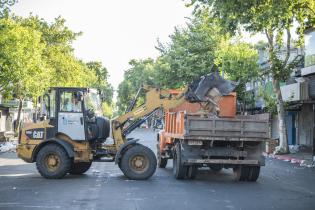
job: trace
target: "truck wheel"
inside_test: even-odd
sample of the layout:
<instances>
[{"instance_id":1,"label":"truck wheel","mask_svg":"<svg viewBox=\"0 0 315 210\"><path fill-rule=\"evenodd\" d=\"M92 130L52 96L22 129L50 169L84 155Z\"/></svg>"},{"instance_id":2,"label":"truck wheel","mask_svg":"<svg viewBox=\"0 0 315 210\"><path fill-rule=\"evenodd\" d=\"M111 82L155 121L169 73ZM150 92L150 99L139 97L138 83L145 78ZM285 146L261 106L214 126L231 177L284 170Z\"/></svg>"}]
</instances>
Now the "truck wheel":
<instances>
[{"instance_id":1,"label":"truck wheel","mask_svg":"<svg viewBox=\"0 0 315 210\"><path fill-rule=\"evenodd\" d=\"M236 166L234 169L233 167L234 177L236 181L246 181L248 179L249 173L249 167L247 166L238 165L240 166Z\"/></svg>"},{"instance_id":2,"label":"truck wheel","mask_svg":"<svg viewBox=\"0 0 315 210\"><path fill-rule=\"evenodd\" d=\"M147 147L144 146L139 144L136 144L124 152L121 159L120 167L125 176L131 179L138 180L144 180L150 178L154 173L156 169L157 161L155 155L152 150Z\"/></svg>"},{"instance_id":3,"label":"truck wheel","mask_svg":"<svg viewBox=\"0 0 315 210\"><path fill-rule=\"evenodd\" d=\"M176 143L173 157L173 173L175 178L178 179L184 179L186 175L187 171L187 166L185 166L182 164L181 157L181 152L180 143Z\"/></svg>"},{"instance_id":4,"label":"truck wheel","mask_svg":"<svg viewBox=\"0 0 315 210\"><path fill-rule=\"evenodd\" d=\"M59 179L63 177L70 171L71 165L71 161L66 152L61 146L54 144L49 144L40 149L40 150L37 155L36 160L36 165L37 169L41 175L42 176L49 179Z\"/></svg>"},{"instance_id":5,"label":"truck wheel","mask_svg":"<svg viewBox=\"0 0 315 210\"><path fill-rule=\"evenodd\" d=\"M218 172L222 170L223 166L218 164L214 164L209 166L211 170L216 171L214 172Z\"/></svg>"},{"instance_id":6,"label":"truck wheel","mask_svg":"<svg viewBox=\"0 0 315 210\"><path fill-rule=\"evenodd\" d=\"M187 173L187 178L190 179L195 179L197 175L198 170L197 166L188 166Z\"/></svg>"},{"instance_id":7,"label":"truck wheel","mask_svg":"<svg viewBox=\"0 0 315 210\"><path fill-rule=\"evenodd\" d=\"M260 172L260 166L253 166L249 167L249 172L248 181L254 182L258 179Z\"/></svg>"},{"instance_id":8,"label":"truck wheel","mask_svg":"<svg viewBox=\"0 0 315 210\"><path fill-rule=\"evenodd\" d=\"M72 165L69 173L75 175L79 175L84 173L89 170L90 166L91 166L92 162L79 162L77 163L72 163Z\"/></svg>"},{"instance_id":9,"label":"truck wheel","mask_svg":"<svg viewBox=\"0 0 315 210\"><path fill-rule=\"evenodd\" d=\"M162 157L159 144L158 142L157 147L157 155L158 167L161 168L165 168L167 164L168 160L168 159Z\"/></svg>"}]
</instances>

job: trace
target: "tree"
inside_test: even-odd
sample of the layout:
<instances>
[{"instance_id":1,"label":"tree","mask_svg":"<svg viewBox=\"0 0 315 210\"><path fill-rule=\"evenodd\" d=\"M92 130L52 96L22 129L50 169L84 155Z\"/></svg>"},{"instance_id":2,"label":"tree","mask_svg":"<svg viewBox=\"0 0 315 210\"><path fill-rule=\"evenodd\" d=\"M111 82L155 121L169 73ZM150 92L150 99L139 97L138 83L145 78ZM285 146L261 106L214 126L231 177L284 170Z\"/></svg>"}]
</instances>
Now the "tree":
<instances>
[{"instance_id":1,"label":"tree","mask_svg":"<svg viewBox=\"0 0 315 210\"><path fill-rule=\"evenodd\" d=\"M288 153L288 145L285 121L285 113L284 104L280 89L280 81L285 81L299 61L299 58L290 59L291 34L294 21L300 25L297 30L298 38L298 44L302 45L304 38L304 31L306 27L315 23L315 2L312 0L290 0L292 1L282 0L241 1L235 0L192 0L190 5L194 5L197 12L201 6L206 5L213 14L217 18L224 29L229 32L235 33L241 25L246 30L253 33L264 33L268 41L269 63L270 67L268 72L273 76L273 88L276 95L278 119L279 119L279 133L280 143L278 153ZM285 55L281 56L278 52L285 47ZM284 38L287 40L283 43Z\"/></svg>"},{"instance_id":2,"label":"tree","mask_svg":"<svg viewBox=\"0 0 315 210\"><path fill-rule=\"evenodd\" d=\"M19 125L23 101L27 97L31 98L40 95L49 84L49 76L51 73L51 69L46 64L42 62L41 58L42 53L46 47L45 44L41 43L41 33L34 31L27 27L25 27L9 18L4 19L0 19L0 91L7 97L13 96L19 100L19 104L16 131L19 129Z\"/></svg>"},{"instance_id":3,"label":"tree","mask_svg":"<svg viewBox=\"0 0 315 210\"><path fill-rule=\"evenodd\" d=\"M131 60L128 64L132 67L131 68L124 72L124 78L123 82L119 84L118 91L118 97L117 104L119 111L119 113L123 113L127 108L128 107L130 102L135 96L139 88L143 85L159 86L158 85L156 78L156 72L154 68L154 60L152 59L145 59L143 60ZM142 103L143 101L143 97L140 97L140 99L137 103Z\"/></svg>"},{"instance_id":4,"label":"tree","mask_svg":"<svg viewBox=\"0 0 315 210\"><path fill-rule=\"evenodd\" d=\"M167 68L164 68L164 75L163 83L168 85L168 87L177 88L188 84L195 79L212 71L216 52L219 48L220 44L229 38L228 34L221 33L221 29L218 25L216 19L212 18L208 11L205 10L195 15L187 25L187 27L181 29L175 28L175 32L170 35L170 43L163 44L159 42L157 48L161 53L161 60L168 64Z\"/></svg>"},{"instance_id":5,"label":"tree","mask_svg":"<svg viewBox=\"0 0 315 210\"><path fill-rule=\"evenodd\" d=\"M236 90L238 99L244 106L246 102L247 98L245 87L247 83L253 80L258 78L259 72L258 57L258 53L256 49L252 46L248 44L243 42L238 41L234 41L230 41L222 43L219 48L219 49L216 53L215 63L219 66L221 70L227 78L233 81L237 81L238 83ZM243 106L243 110L246 108Z\"/></svg>"},{"instance_id":6,"label":"tree","mask_svg":"<svg viewBox=\"0 0 315 210\"><path fill-rule=\"evenodd\" d=\"M86 64L78 59L74 56L72 44L75 39L83 33L76 33L69 29L65 24L65 20L60 17L56 18L53 23L49 23L43 19L42 19L37 16L31 16L27 18L17 17L15 15L14 19L22 25L30 28L41 33L41 42L45 44L46 46L43 52L42 58L53 70L51 76L51 86L79 86L77 87L87 86L97 80L95 73L89 70Z\"/></svg>"},{"instance_id":7,"label":"tree","mask_svg":"<svg viewBox=\"0 0 315 210\"><path fill-rule=\"evenodd\" d=\"M108 75L108 70L104 67L103 66L101 62L93 61L91 61L86 64L89 69L96 75L96 80L89 86L99 89L102 93L102 100L107 103L107 104L109 108L112 103L113 91L114 91L112 86L111 86L108 81L109 73ZM109 110L108 107L107 110Z\"/></svg>"},{"instance_id":8,"label":"tree","mask_svg":"<svg viewBox=\"0 0 315 210\"><path fill-rule=\"evenodd\" d=\"M25 99L35 99L45 91L49 86L76 87L91 87L102 88L106 94L106 98L109 104L106 110L111 107L112 95L113 89L107 81L108 73L101 63L95 62L86 63L78 59L74 56L72 42L82 33L76 33L72 31L65 26L65 20L60 17L56 18L54 22L50 23L36 16L31 16L27 18L6 15L0 21L0 92L6 97L15 97L19 99L19 110L18 114L17 125L19 124L23 101Z\"/></svg>"}]
</instances>

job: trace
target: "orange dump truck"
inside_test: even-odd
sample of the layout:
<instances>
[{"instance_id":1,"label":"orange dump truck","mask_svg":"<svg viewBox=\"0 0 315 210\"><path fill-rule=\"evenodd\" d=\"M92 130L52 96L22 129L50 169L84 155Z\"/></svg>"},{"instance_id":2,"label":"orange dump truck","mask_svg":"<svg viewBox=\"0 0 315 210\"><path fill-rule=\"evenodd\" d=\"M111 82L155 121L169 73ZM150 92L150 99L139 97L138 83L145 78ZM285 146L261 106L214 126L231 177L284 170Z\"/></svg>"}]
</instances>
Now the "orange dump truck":
<instances>
[{"instance_id":1,"label":"orange dump truck","mask_svg":"<svg viewBox=\"0 0 315 210\"><path fill-rule=\"evenodd\" d=\"M205 114L200 112L200 105L197 103L190 103L186 102L175 108L165 112L165 124L164 129L159 132L157 139L158 166L162 169L166 167L168 159L173 159L173 173L176 179L181 179L188 178L193 179L197 174L198 167L208 166L212 170L218 171L224 168L233 168L235 179L242 181L256 181L259 176L261 166L264 166L265 162L262 154L264 142L269 138L269 120L267 115L236 116L236 94L234 93L222 97L219 102L220 114L217 116L205 116Z\"/></svg>"}]
</instances>

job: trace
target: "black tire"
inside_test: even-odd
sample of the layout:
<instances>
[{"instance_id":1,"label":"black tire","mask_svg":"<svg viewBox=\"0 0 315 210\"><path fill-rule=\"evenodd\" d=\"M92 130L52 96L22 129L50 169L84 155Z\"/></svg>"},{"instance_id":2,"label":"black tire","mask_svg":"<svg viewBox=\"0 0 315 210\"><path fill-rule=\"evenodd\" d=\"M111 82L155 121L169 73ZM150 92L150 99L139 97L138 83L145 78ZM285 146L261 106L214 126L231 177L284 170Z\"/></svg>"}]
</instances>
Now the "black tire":
<instances>
[{"instance_id":1,"label":"black tire","mask_svg":"<svg viewBox=\"0 0 315 210\"><path fill-rule=\"evenodd\" d=\"M122 155L121 161L120 164L120 168L124 174L124 175L130 179L139 180L144 180L149 178L153 175L156 170L157 162L155 155L152 150L145 146L138 144L135 145L127 149ZM138 166L136 165L139 164Z\"/></svg>"},{"instance_id":2,"label":"black tire","mask_svg":"<svg viewBox=\"0 0 315 210\"><path fill-rule=\"evenodd\" d=\"M176 179L184 179L186 175L187 171L187 166L185 166L182 164L181 157L181 148L180 143L176 143L175 146L173 157L173 174Z\"/></svg>"},{"instance_id":3,"label":"black tire","mask_svg":"<svg viewBox=\"0 0 315 210\"><path fill-rule=\"evenodd\" d=\"M89 170L89 169L92 164L92 162L79 162L77 163L72 163L72 165L69 173L75 175L80 175L84 173Z\"/></svg>"},{"instance_id":4,"label":"black tire","mask_svg":"<svg viewBox=\"0 0 315 210\"><path fill-rule=\"evenodd\" d=\"M218 164L214 164L209 166L212 171L218 172L222 170L223 168L223 166Z\"/></svg>"},{"instance_id":5,"label":"black tire","mask_svg":"<svg viewBox=\"0 0 315 210\"><path fill-rule=\"evenodd\" d=\"M37 155L36 160L36 166L38 171L41 175L42 176L49 179L58 179L62 178L70 171L71 165L71 160L68 156L64 148L56 144L49 144L40 149L40 150Z\"/></svg>"},{"instance_id":6,"label":"black tire","mask_svg":"<svg viewBox=\"0 0 315 210\"><path fill-rule=\"evenodd\" d=\"M235 180L238 181L247 181L249 174L249 168L248 166L244 166L240 165L241 166L235 166L237 167L233 168L234 176Z\"/></svg>"},{"instance_id":7,"label":"black tire","mask_svg":"<svg viewBox=\"0 0 315 210\"><path fill-rule=\"evenodd\" d=\"M157 164L159 168L165 168L167 164L168 160L167 158L163 158L161 154L159 142L158 140L157 147L157 162L158 160Z\"/></svg>"},{"instance_id":8,"label":"black tire","mask_svg":"<svg viewBox=\"0 0 315 210\"><path fill-rule=\"evenodd\" d=\"M254 182L258 179L260 172L260 166L253 166L249 167L249 172L248 181Z\"/></svg>"},{"instance_id":9,"label":"black tire","mask_svg":"<svg viewBox=\"0 0 315 210\"><path fill-rule=\"evenodd\" d=\"M198 169L198 167L196 166L188 166L187 171L187 178L190 179L195 179L197 175Z\"/></svg>"}]
</instances>

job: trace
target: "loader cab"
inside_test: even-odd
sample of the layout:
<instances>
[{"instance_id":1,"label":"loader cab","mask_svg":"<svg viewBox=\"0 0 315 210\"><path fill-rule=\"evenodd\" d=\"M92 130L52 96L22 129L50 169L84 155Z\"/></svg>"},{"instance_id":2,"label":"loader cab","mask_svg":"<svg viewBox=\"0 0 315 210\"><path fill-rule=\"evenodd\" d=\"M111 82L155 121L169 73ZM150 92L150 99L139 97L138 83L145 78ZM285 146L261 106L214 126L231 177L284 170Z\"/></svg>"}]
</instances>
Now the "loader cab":
<instances>
[{"instance_id":1,"label":"loader cab","mask_svg":"<svg viewBox=\"0 0 315 210\"><path fill-rule=\"evenodd\" d=\"M49 120L49 124L53 126L47 130L47 138L53 138L57 133L61 133L65 134L75 141L82 141L94 139L100 137L104 137L108 134L99 136L99 133L103 131L104 123L108 124L107 120L102 117L101 104L99 93L96 89L84 88L76 88L54 87L49 90L46 94L42 96L41 101L40 120ZM98 124L103 124L101 128L99 129Z\"/></svg>"},{"instance_id":2,"label":"loader cab","mask_svg":"<svg viewBox=\"0 0 315 210\"><path fill-rule=\"evenodd\" d=\"M67 135L74 140L86 140L85 131L85 124L84 119L85 115L84 104L84 95L88 92L88 88L75 88L53 87L48 90L46 94L41 97L40 115L39 120L49 120L49 124L53 126L52 128L48 129L47 134L47 138L51 138L55 136L56 133L63 133Z\"/></svg>"}]
</instances>

